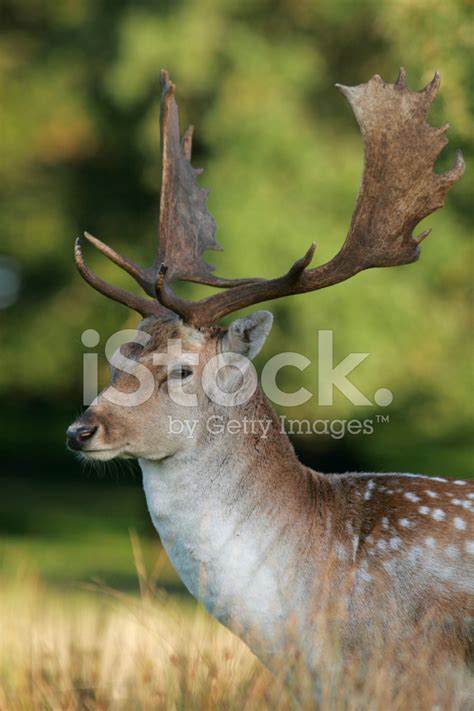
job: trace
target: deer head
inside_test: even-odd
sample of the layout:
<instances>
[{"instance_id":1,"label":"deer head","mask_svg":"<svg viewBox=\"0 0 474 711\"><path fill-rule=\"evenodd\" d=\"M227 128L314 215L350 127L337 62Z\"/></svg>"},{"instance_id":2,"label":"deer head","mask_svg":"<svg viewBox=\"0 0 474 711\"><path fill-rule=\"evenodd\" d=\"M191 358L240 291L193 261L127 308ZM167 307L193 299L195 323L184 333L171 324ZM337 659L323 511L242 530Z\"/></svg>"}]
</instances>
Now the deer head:
<instances>
[{"instance_id":1,"label":"deer head","mask_svg":"<svg viewBox=\"0 0 474 711\"><path fill-rule=\"evenodd\" d=\"M417 224L444 204L445 194L464 172L464 160L458 150L453 168L439 175L433 169L436 158L447 142L446 133L448 125L434 129L425 120L440 83L439 73L422 91L413 92L406 86L405 73L401 68L396 84L387 84L377 74L367 83L352 87L336 85L352 106L363 136L365 153L363 178L347 237L338 253L327 263L309 269L316 248L314 242L283 276L272 279L222 279L212 273L212 267L203 260L203 251L221 249L215 239L216 225L205 204L207 191L199 186L197 179L201 171L191 166L192 126L180 140L179 120L173 85L166 71L161 72L161 140L162 174L158 243L155 257L151 267L142 268L88 233L84 236L95 247L135 279L150 299L130 293L106 283L90 270L84 259L80 239L75 244L75 262L82 277L100 293L137 311L145 319L138 328L147 341L129 348L127 369L113 371L111 385L68 431L70 445L100 459L120 456L163 458L187 446L183 439L164 434L163 418L171 413L183 415L183 405L171 404L169 393L174 381L182 381L183 389L194 390L202 408L208 401L198 383L207 364L217 355L227 352L238 352L252 359L260 349L271 326L271 315L263 311L237 321L226 331L218 326L222 318L238 310L265 301L324 288L345 280L368 268L398 266L416 261L420 253L420 244L431 230L414 235ZM134 407L111 404L105 396L113 388L131 394L134 390L144 364L151 368L156 385L146 402ZM171 288L175 281L197 282L220 289L218 293L194 302L179 297ZM177 356L168 363L164 375L163 364L152 363L153 355L164 354L168 339L181 341L188 356ZM199 364L191 366L188 354L199 355Z\"/></svg>"}]
</instances>

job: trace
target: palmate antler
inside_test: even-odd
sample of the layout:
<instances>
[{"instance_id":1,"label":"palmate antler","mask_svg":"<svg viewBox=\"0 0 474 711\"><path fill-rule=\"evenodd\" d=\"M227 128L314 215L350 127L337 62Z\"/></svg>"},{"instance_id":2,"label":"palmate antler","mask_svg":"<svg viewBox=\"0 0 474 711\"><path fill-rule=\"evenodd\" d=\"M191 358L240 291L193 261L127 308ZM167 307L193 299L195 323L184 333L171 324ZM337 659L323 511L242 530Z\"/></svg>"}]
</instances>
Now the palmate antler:
<instances>
[{"instance_id":1,"label":"palmate antler","mask_svg":"<svg viewBox=\"0 0 474 711\"><path fill-rule=\"evenodd\" d=\"M180 141L178 108L174 96L175 85L170 82L168 72L162 70L161 75L161 109L160 114L162 173L158 248L153 264L148 268L142 268L85 231L85 238L113 262L130 274L148 295L154 297L152 301L125 291L109 284L93 274L84 261L80 240L76 239L75 250L76 265L83 278L97 290L112 299L128 306L144 315L169 315L169 310L156 299L156 282L166 273L166 283L180 280L195 282L222 288L228 288L260 280L238 279L223 279L215 276L211 273L214 268L203 260L202 255L205 250L210 249L221 251L222 247L215 241L216 223L204 204L209 191L198 186L197 179L203 170L191 167L191 159L193 127L189 127Z\"/></svg>"},{"instance_id":2,"label":"palmate antler","mask_svg":"<svg viewBox=\"0 0 474 711\"><path fill-rule=\"evenodd\" d=\"M365 157L363 178L348 234L340 251L328 263L308 270L315 250L314 242L284 276L272 280L256 279L230 280L215 278L201 256L205 249L220 249L215 240L215 222L205 206L207 192L198 186L196 178L199 172L190 165L192 128L188 129L180 144L178 111L167 72L162 71L161 121L162 181L158 251L152 267L144 270L87 233L86 238L109 258L128 272L154 300L139 297L107 284L89 270L83 259L79 239L76 243L76 263L81 274L98 291L136 310L143 315L180 315L187 323L200 327L212 326L227 314L259 302L320 289L345 280L366 268L394 266L410 263L418 259L421 241L430 233L429 229L415 237L412 232L420 221L443 205L445 194L464 172L464 160L458 150L454 167L438 175L433 169L436 158L447 142L446 133L449 124L437 129L429 126L426 121L427 114L440 83L439 73L423 91L413 92L406 87L405 70L401 69L396 84L386 84L377 74L368 83L352 87L337 86L352 106L364 139ZM187 301L174 294L170 284L177 279L210 285L226 290L196 302Z\"/></svg>"}]
</instances>

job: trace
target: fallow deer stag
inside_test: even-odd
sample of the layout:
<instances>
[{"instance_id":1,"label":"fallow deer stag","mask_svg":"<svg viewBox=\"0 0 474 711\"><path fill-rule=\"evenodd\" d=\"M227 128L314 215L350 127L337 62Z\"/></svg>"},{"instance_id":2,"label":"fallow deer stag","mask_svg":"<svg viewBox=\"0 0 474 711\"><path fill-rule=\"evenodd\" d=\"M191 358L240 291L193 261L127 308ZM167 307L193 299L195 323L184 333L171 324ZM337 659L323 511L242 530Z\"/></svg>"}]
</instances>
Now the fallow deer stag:
<instances>
[{"instance_id":1,"label":"fallow deer stag","mask_svg":"<svg viewBox=\"0 0 474 711\"><path fill-rule=\"evenodd\" d=\"M152 267L141 268L86 232L87 240L136 280L150 298L134 295L103 281L88 268L78 239L74 258L81 276L100 293L137 311L142 317L135 342L124 346L118 355L127 366L112 368L111 383L68 429L68 445L89 459L139 458L149 511L165 549L187 588L215 617L241 637L271 669L288 663L290 642L309 669L315 669L325 654L323 620L336 619L342 656L373 646L376 635L397 645L410 631L421 635L440 652L469 659L473 649L474 532L472 526L474 487L471 482L407 474L321 474L302 465L258 385L248 400L226 408L203 388L203 373L212 376L222 392L233 393L236 386L235 368L221 368L226 353L254 359L272 327L272 314L262 310L234 321L227 329L218 325L223 316L257 303L332 286L370 267L391 267L416 261L428 230L414 237L416 224L443 205L445 194L465 171L461 152L448 172L434 173L434 161L447 142L446 129L430 127L425 119L440 82L438 73L423 91L410 91L402 68L395 84L386 84L377 74L367 83L353 87L337 86L352 106L364 139L365 163L362 182L348 234L339 252L328 263L309 269L315 244L282 276L272 279L225 279L215 276L201 256L206 249L217 249L215 222L205 206L207 192L196 183L199 172L191 166L192 127L180 138L178 110L167 71L161 73L161 138L162 172L158 245ZM269 421L267 438L242 427L238 437L226 428L214 437L205 423L217 415L221 421ZM178 280L208 285L222 290L193 303L178 296L171 285ZM145 365L154 378L150 397L139 404L119 404L116 393L133 395ZM199 419L192 432L172 433L169 420L191 420ZM192 405L174 395L194 396Z\"/></svg>"}]
</instances>

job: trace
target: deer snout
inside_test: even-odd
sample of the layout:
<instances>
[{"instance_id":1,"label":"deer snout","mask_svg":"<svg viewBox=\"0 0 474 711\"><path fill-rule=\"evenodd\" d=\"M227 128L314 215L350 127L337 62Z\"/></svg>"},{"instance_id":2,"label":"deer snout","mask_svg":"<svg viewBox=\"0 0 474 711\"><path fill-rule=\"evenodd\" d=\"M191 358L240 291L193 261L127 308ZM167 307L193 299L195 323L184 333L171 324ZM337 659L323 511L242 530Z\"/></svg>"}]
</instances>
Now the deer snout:
<instances>
[{"instance_id":1,"label":"deer snout","mask_svg":"<svg viewBox=\"0 0 474 711\"><path fill-rule=\"evenodd\" d=\"M81 424L79 421L71 425L67 430L67 445L69 449L78 451L82 450L88 441L91 440L98 429L98 425L86 424Z\"/></svg>"}]
</instances>

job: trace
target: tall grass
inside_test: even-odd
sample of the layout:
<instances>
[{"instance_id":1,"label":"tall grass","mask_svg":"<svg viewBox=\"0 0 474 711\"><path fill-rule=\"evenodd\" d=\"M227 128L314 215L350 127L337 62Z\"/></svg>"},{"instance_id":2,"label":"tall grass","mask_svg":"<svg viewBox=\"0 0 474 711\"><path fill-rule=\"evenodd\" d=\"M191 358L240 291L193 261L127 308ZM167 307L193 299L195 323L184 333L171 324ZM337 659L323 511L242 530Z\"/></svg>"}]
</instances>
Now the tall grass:
<instances>
[{"instance_id":1,"label":"tall grass","mask_svg":"<svg viewBox=\"0 0 474 711\"><path fill-rule=\"evenodd\" d=\"M281 680L271 676L238 639L189 602L178 602L155 586L151 577L147 577L136 542L133 538L141 595L126 595L98 584L67 592L49 587L33 576L19 573L15 579L0 579L0 711L52 710L117 711L189 709L269 710L278 711L285 709L360 710L470 709L474 702L474 693L466 670L443 666L434 675L429 656L415 655L402 669L394 664L390 654L376 655L364 666L355 662L343 667L335 657L327 659L317 680L317 702L307 692L307 679L302 678L300 686L300 707L285 689Z\"/></svg>"},{"instance_id":2,"label":"tall grass","mask_svg":"<svg viewBox=\"0 0 474 711\"><path fill-rule=\"evenodd\" d=\"M286 707L280 697L282 690L238 639L208 618L200 609L174 602L165 597L152 601L146 596L138 598L100 589L65 594L49 589L33 578L19 577L15 582L1 583L0 710L7 711L55 709L74 710L197 709Z\"/></svg>"}]
</instances>

